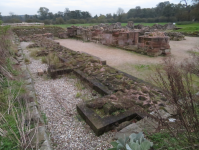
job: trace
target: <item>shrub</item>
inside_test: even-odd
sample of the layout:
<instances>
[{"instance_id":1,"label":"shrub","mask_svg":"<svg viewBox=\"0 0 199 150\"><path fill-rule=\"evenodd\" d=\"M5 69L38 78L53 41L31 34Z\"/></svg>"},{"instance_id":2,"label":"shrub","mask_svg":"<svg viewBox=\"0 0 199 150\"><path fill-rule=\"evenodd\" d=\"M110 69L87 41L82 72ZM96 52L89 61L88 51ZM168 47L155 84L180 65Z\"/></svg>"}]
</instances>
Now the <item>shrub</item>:
<instances>
[{"instance_id":1,"label":"shrub","mask_svg":"<svg viewBox=\"0 0 199 150\"><path fill-rule=\"evenodd\" d=\"M176 24L178 25L182 25L193 24L193 22L189 21L185 21L181 22L177 22Z\"/></svg>"},{"instance_id":2,"label":"shrub","mask_svg":"<svg viewBox=\"0 0 199 150\"><path fill-rule=\"evenodd\" d=\"M167 128L170 133L176 140L176 145L183 147L188 147L192 148L195 145L199 144L199 111L198 104L199 106L198 96L194 94L198 91L198 88L194 86L193 75L192 71L194 67L196 62L192 61L184 61L180 65L172 58L167 58L162 65L162 69L160 68L156 68L156 74L152 78L155 83L164 91L164 94L172 111L179 120L175 122L175 126L171 124L163 119L160 119L161 124L162 124ZM168 143L172 145L174 143ZM196 59L197 62L199 59Z\"/></svg>"}]
</instances>

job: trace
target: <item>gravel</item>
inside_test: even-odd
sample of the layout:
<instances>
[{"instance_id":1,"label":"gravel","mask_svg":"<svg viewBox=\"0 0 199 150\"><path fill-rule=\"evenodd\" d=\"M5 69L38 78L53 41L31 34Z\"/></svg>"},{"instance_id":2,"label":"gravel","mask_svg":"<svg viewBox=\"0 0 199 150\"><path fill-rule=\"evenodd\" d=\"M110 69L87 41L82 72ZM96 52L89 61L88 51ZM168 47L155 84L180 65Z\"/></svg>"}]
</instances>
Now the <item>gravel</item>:
<instances>
[{"instance_id":1,"label":"gravel","mask_svg":"<svg viewBox=\"0 0 199 150\"><path fill-rule=\"evenodd\" d=\"M73 75L64 75L59 78L54 80L49 78L45 75L41 77L36 74L37 70L40 69L47 70L47 65L41 63L41 60L36 60L29 57L30 50L23 49L24 53L31 63L28 66L29 70L31 73L34 81L34 85L39 105L40 103L41 111L46 114L47 120L47 127L50 133L50 137L52 141L53 148L59 150L94 150L92 149L101 150L105 150L111 147L110 142L115 133L110 131L106 133L99 137L95 136L94 132L91 129L81 118L78 114L76 110L76 104L80 103L84 101L99 97L100 95L93 96L92 93L93 91L85 84L80 86L81 81ZM22 42L21 44L22 48L25 48L29 43ZM81 96L77 98L77 93L81 93Z\"/></svg>"}]
</instances>

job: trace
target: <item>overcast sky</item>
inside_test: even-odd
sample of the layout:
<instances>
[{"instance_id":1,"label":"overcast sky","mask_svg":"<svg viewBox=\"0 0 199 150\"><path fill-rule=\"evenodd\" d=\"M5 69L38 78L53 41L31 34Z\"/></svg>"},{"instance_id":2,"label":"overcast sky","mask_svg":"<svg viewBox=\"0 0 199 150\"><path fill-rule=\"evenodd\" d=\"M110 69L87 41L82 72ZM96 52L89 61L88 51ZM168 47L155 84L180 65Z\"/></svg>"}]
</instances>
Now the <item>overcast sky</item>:
<instances>
[{"instance_id":1,"label":"overcast sky","mask_svg":"<svg viewBox=\"0 0 199 150\"><path fill-rule=\"evenodd\" d=\"M0 11L3 16L8 15L9 15L9 12L13 12L14 14L21 15L27 14L32 15L37 14L37 12L40 7L44 7L48 8L51 12L55 13L59 11L63 12L65 8L69 8L69 10L74 10L89 11L93 17L96 14L100 15L98 14L116 13L118 8L119 7L123 8L126 13L130 8L134 8L137 6L141 6L141 8L149 8L154 7L160 2L167 1L165 0L0 0ZM180 2L180 0L172 0L171 3L175 3L176 4Z\"/></svg>"}]
</instances>

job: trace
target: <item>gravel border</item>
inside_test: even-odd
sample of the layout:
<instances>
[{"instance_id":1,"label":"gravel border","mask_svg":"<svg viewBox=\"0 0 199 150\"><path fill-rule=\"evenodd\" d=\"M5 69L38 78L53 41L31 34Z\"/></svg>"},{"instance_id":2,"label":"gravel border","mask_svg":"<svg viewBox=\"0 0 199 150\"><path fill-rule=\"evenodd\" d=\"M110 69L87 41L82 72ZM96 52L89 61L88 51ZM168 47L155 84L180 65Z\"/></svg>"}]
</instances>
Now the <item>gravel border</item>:
<instances>
[{"instance_id":1,"label":"gravel border","mask_svg":"<svg viewBox=\"0 0 199 150\"><path fill-rule=\"evenodd\" d=\"M50 133L50 136L53 144L53 148L59 150L57 149L63 150L67 149L68 150L94 150L92 149L100 150L104 150L110 148L111 146L109 143L115 134L114 132L108 132L99 137L95 136L94 132L91 129L81 118L78 114L76 110L76 104L83 102L86 98L86 100L99 97L100 95L93 96L92 94L93 90L86 86L82 89L78 89L77 84L81 84L79 79L71 78L71 75L64 75L57 79L50 79L45 75L41 77L36 74L38 69L47 70L47 65L41 63L41 60L36 60L30 57L29 56L30 51L25 48L24 53L30 61L30 65L27 65L32 75L34 81L34 85L36 92L37 98L41 108L41 111L46 114L47 120L47 127ZM21 42L22 46L25 47L29 44L26 42ZM81 93L81 96L77 98L77 93Z\"/></svg>"}]
</instances>

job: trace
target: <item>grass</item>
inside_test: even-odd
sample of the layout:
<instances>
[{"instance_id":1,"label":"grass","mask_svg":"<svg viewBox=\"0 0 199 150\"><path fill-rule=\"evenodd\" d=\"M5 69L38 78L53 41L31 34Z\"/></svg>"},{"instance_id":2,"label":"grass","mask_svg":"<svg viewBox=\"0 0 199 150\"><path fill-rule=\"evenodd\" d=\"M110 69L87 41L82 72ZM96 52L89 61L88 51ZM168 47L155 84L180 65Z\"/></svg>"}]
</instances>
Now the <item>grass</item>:
<instances>
[{"instance_id":1,"label":"grass","mask_svg":"<svg viewBox=\"0 0 199 150\"><path fill-rule=\"evenodd\" d=\"M81 95L81 92L77 92L76 96L74 97L78 98L81 97L82 93Z\"/></svg>"},{"instance_id":2,"label":"grass","mask_svg":"<svg viewBox=\"0 0 199 150\"><path fill-rule=\"evenodd\" d=\"M26 57L24 60L24 62L28 64L29 62L30 64L30 60Z\"/></svg>"},{"instance_id":3,"label":"grass","mask_svg":"<svg viewBox=\"0 0 199 150\"><path fill-rule=\"evenodd\" d=\"M58 57L55 53L51 53L47 56L48 62L50 65L54 65L57 69L61 64L61 62Z\"/></svg>"},{"instance_id":4,"label":"grass","mask_svg":"<svg viewBox=\"0 0 199 150\"><path fill-rule=\"evenodd\" d=\"M195 31L199 32L199 23L193 23L191 24L186 24L180 25L182 24L178 25L176 24L177 27L181 28L183 28L175 31L179 32L197 32ZM52 26L56 26L60 27L65 28L73 26L86 26L84 27L90 26L97 25L100 23L95 23L91 24L93 23L90 23L86 24L68 24L54 25ZM141 25L148 26L152 26L157 23L134 23L134 25L143 24ZM157 24L163 25L167 24L167 22L162 22L160 23ZM128 24L126 23L121 23L122 26L126 26Z\"/></svg>"},{"instance_id":5,"label":"grass","mask_svg":"<svg viewBox=\"0 0 199 150\"><path fill-rule=\"evenodd\" d=\"M46 57L42 57L41 60L43 64L47 64L47 58Z\"/></svg>"},{"instance_id":6,"label":"grass","mask_svg":"<svg viewBox=\"0 0 199 150\"><path fill-rule=\"evenodd\" d=\"M75 85L77 88L77 90L81 90L80 91L86 88L84 86L82 83L79 79L77 79Z\"/></svg>"},{"instance_id":7,"label":"grass","mask_svg":"<svg viewBox=\"0 0 199 150\"><path fill-rule=\"evenodd\" d=\"M35 56L37 56L38 49L31 49L30 56L31 57L35 59L39 59Z\"/></svg>"},{"instance_id":8,"label":"grass","mask_svg":"<svg viewBox=\"0 0 199 150\"><path fill-rule=\"evenodd\" d=\"M154 144L153 148L156 149L162 149L173 150L180 149L183 148L179 146L181 145L175 145L175 143L177 143L176 139L172 137L169 133L163 132L158 132L160 133L156 133L151 135L147 135L147 136ZM175 147L170 147L172 146L168 143L172 143L174 146Z\"/></svg>"},{"instance_id":9,"label":"grass","mask_svg":"<svg viewBox=\"0 0 199 150\"><path fill-rule=\"evenodd\" d=\"M16 76L20 73L12 67L12 63L13 64L9 58L7 58L6 61L6 65L7 71L8 71L15 76Z\"/></svg>"},{"instance_id":10,"label":"grass","mask_svg":"<svg viewBox=\"0 0 199 150\"><path fill-rule=\"evenodd\" d=\"M46 114L42 112L41 115L45 124L47 124L47 119Z\"/></svg>"},{"instance_id":11,"label":"grass","mask_svg":"<svg viewBox=\"0 0 199 150\"><path fill-rule=\"evenodd\" d=\"M0 88L2 88L2 90L0 92L0 105L1 103L0 110L0 115L4 114L1 116L0 125L0 129L2 129L6 133L4 137L2 136L0 136L0 150L13 149L14 146L16 150L20 148L17 145L19 144L17 139L20 139L20 134L17 125L17 123L13 115L13 113L8 113L9 111L10 104L15 106L18 107L18 103L16 101L12 102L12 100L16 99L20 93L23 93L24 91L25 90L20 87L23 85L23 82L19 81L10 81L5 78L4 77L3 82L0 82ZM20 111L20 109L16 110L19 111ZM11 112L12 112L11 108L10 111ZM4 118L4 119L2 118L3 116Z\"/></svg>"},{"instance_id":12,"label":"grass","mask_svg":"<svg viewBox=\"0 0 199 150\"><path fill-rule=\"evenodd\" d=\"M158 64L138 64L126 63L119 66L115 66L118 67L116 68L131 75L143 80L148 82L153 83L153 82L154 81L150 80L150 76L154 74L154 70L157 66L161 66Z\"/></svg>"},{"instance_id":13,"label":"grass","mask_svg":"<svg viewBox=\"0 0 199 150\"><path fill-rule=\"evenodd\" d=\"M175 25L178 27L183 29L175 30L178 32L199 32L199 23L193 23L191 24L179 25Z\"/></svg>"}]
</instances>

